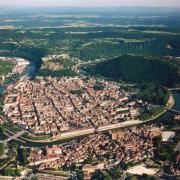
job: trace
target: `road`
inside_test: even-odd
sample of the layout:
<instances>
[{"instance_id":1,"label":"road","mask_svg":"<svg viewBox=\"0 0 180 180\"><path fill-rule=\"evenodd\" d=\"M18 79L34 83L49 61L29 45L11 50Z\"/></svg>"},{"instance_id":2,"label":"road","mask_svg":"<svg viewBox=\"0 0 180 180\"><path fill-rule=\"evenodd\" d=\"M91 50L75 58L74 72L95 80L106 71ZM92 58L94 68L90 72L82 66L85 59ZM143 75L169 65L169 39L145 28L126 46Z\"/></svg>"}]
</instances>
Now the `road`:
<instances>
[{"instance_id":1,"label":"road","mask_svg":"<svg viewBox=\"0 0 180 180\"><path fill-rule=\"evenodd\" d=\"M98 127L98 129L91 128L87 129L81 129L77 131L69 132L62 133L60 136L50 139L41 140L37 140L27 139L23 137L20 138L23 139L25 141L36 143L45 143L54 142L71 138L75 138L83 136L92 134L96 132L104 132L110 130L112 130L120 128L126 128L130 126L134 126L146 123L151 121L162 115L166 110L157 116L153 118L146 121L134 120L127 121L115 124L112 124L104 126Z\"/></svg>"},{"instance_id":2,"label":"road","mask_svg":"<svg viewBox=\"0 0 180 180\"><path fill-rule=\"evenodd\" d=\"M5 167L6 169L6 165L7 167L11 161L15 160L15 155L13 153L12 155L7 162L4 163L3 166L0 167L0 171L4 169ZM0 179L1 180L1 177Z\"/></svg>"},{"instance_id":3,"label":"road","mask_svg":"<svg viewBox=\"0 0 180 180\"><path fill-rule=\"evenodd\" d=\"M5 144L12 140L18 140L18 136L19 137L24 134L25 131L22 131L18 132L19 133L12 135L14 136L10 136L9 134L5 133L3 133L7 136L9 137L8 138L2 141L0 141L0 143L5 143Z\"/></svg>"}]
</instances>

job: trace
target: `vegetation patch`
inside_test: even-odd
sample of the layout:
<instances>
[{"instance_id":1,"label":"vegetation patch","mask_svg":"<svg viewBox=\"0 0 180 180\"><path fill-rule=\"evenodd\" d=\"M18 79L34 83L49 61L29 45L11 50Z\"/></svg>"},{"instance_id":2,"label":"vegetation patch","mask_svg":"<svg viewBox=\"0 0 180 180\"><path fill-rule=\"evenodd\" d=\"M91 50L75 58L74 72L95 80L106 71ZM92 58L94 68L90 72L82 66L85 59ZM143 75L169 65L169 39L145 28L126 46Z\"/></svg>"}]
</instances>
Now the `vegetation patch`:
<instances>
[{"instance_id":1,"label":"vegetation patch","mask_svg":"<svg viewBox=\"0 0 180 180\"><path fill-rule=\"evenodd\" d=\"M148 120L159 115L164 111L164 107L162 106L157 106L159 107L155 107L149 110L144 111L146 112L141 113L141 116L140 114L139 119L144 121L147 120Z\"/></svg>"},{"instance_id":2,"label":"vegetation patch","mask_svg":"<svg viewBox=\"0 0 180 180\"><path fill-rule=\"evenodd\" d=\"M93 86L94 90L98 91L103 90L104 90L104 86L101 84L96 84Z\"/></svg>"},{"instance_id":3,"label":"vegetation patch","mask_svg":"<svg viewBox=\"0 0 180 180\"><path fill-rule=\"evenodd\" d=\"M54 59L47 61L44 62L41 68L42 69L58 70L63 69L67 69L72 68L73 65L75 65L75 62L69 59L60 58L58 59Z\"/></svg>"},{"instance_id":4,"label":"vegetation patch","mask_svg":"<svg viewBox=\"0 0 180 180\"><path fill-rule=\"evenodd\" d=\"M11 72L12 72L13 66L14 66L12 62L5 61L1 61L0 59L0 76L5 75L6 75Z\"/></svg>"},{"instance_id":5,"label":"vegetation patch","mask_svg":"<svg viewBox=\"0 0 180 180\"><path fill-rule=\"evenodd\" d=\"M3 94L0 93L0 116L2 114L3 110Z\"/></svg>"},{"instance_id":6,"label":"vegetation patch","mask_svg":"<svg viewBox=\"0 0 180 180\"><path fill-rule=\"evenodd\" d=\"M55 77L59 77L68 76L66 77L70 76L68 77L72 76L72 77L77 75L78 74L74 71L70 69L55 70L55 71L47 69L40 69L38 73L39 76L48 77L48 76Z\"/></svg>"},{"instance_id":7,"label":"vegetation patch","mask_svg":"<svg viewBox=\"0 0 180 180\"><path fill-rule=\"evenodd\" d=\"M76 90L71 90L70 93L73 94L80 95L84 93L84 90L82 89L74 89Z\"/></svg>"},{"instance_id":8,"label":"vegetation patch","mask_svg":"<svg viewBox=\"0 0 180 180\"><path fill-rule=\"evenodd\" d=\"M2 175L7 176L14 176L12 177L16 176L20 176L21 175L19 170L15 168L11 168L9 167L7 168L2 171Z\"/></svg>"},{"instance_id":9,"label":"vegetation patch","mask_svg":"<svg viewBox=\"0 0 180 180\"><path fill-rule=\"evenodd\" d=\"M68 171L54 170L44 170L39 172L47 174L49 174L57 176L69 177L70 176L70 172Z\"/></svg>"},{"instance_id":10,"label":"vegetation patch","mask_svg":"<svg viewBox=\"0 0 180 180\"><path fill-rule=\"evenodd\" d=\"M166 105L168 102L170 95L170 93L165 87L161 86L147 85L143 85L141 89L143 89L137 94L137 98L139 98L143 100L144 101L148 101L150 103L160 105Z\"/></svg>"},{"instance_id":11,"label":"vegetation patch","mask_svg":"<svg viewBox=\"0 0 180 180\"><path fill-rule=\"evenodd\" d=\"M0 156L3 156L5 152L5 144L4 143L0 143Z\"/></svg>"},{"instance_id":12,"label":"vegetation patch","mask_svg":"<svg viewBox=\"0 0 180 180\"><path fill-rule=\"evenodd\" d=\"M86 67L86 70L91 74L99 74L99 75L114 79L115 80L121 80L138 83L147 83L162 84L168 86L174 86L179 83L180 83L180 76L178 67L173 65L168 61L158 58L145 57L139 56L123 55L119 57L114 59L102 62L94 66L92 66Z\"/></svg>"}]
</instances>

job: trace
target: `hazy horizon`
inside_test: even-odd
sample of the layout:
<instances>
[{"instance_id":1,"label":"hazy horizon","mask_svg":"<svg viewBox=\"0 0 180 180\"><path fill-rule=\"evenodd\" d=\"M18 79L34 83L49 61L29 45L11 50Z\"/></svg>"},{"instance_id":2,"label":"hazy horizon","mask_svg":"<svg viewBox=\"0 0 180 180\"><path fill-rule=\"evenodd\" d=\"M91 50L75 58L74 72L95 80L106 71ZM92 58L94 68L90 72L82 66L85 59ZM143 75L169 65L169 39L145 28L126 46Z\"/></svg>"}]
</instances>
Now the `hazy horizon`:
<instances>
[{"instance_id":1,"label":"hazy horizon","mask_svg":"<svg viewBox=\"0 0 180 180\"><path fill-rule=\"evenodd\" d=\"M27 2L27 0L9 0L3 1L5 0L0 0L0 7L45 7L173 7L180 8L180 1L178 0L163 0L165 1L159 0L153 0L149 1L141 0L128 0L124 2L123 0L99 0L97 3L97 0L93 0L86 2L83 0L68 0L64 1L54 0L32 0Z\"/></svg>"}]
</instances>

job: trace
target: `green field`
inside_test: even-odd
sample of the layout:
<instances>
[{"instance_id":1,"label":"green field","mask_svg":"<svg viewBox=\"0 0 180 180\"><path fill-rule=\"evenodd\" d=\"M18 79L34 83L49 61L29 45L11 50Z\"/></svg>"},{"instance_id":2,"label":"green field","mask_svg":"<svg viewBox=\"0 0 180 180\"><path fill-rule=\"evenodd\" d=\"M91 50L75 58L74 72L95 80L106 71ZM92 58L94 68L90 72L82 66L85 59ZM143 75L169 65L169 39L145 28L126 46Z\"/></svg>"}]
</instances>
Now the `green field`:
<instances>
[{"instance_id":1,"label":"green field","mask_svg":"<svg viewBox=\"0 0 180 180\"><path fill-rule=\"evenodd\" d=\"M14 63L2 61L0 59L0 76L5 75L6 77L7 74L12 72L13 64Z\"/></svg>"}]
</instances>

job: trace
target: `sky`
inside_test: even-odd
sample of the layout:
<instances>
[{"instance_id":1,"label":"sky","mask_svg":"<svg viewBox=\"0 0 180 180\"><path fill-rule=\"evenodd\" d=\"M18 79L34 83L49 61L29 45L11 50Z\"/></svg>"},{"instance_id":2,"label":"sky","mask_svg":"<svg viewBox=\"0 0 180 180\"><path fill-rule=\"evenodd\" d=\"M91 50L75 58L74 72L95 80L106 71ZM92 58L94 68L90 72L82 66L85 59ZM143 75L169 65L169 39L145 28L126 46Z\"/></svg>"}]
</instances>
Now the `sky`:
<instances>
[{"instance_id":1,"label":"sky","mask_svg":"<svg viewBox=\"0 0 180 180\"><path fill-rule=\"evenodd\" d=\"M112 7L123 6L129 6L134 7L138 6L145 7L180 7L180 0L0 0L0 7L7 6L22 6L45 7L60 7L67 6L74 7L72 6L81 7L99 7L103 6L107 7L112 6Z\"/></svg>"}]
</instances>

